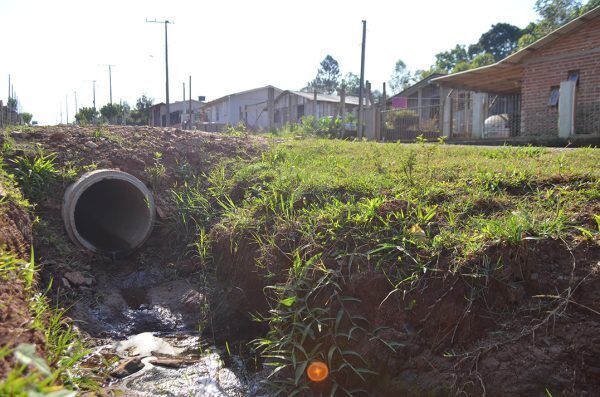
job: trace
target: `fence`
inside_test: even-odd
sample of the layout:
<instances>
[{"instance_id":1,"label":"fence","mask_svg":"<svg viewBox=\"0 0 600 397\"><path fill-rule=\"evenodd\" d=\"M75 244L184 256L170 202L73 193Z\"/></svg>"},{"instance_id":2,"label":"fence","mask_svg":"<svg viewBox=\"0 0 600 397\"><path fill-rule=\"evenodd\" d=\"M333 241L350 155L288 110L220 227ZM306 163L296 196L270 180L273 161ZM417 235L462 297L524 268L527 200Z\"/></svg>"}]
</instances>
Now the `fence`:
<instances>
[{"instance_id":1,"label":"fence","mask_svg":"<svg viewBox=\"0 0 600 397\"><path fill-rule=\"evenodd\" d=\"M473 102L472 93L469 91L455 91L448 99L445 106L451 106L451 136L454 138L468 138L472 137L473 123Z\"/></svg>"},{"instance_id":2,"label":"fence","mask_svg":"<svg viewBox=\"0 0 600 397\"><path fill-rule=\"evenodd\" d=\"M521 131L521 94L499 95L488 94L486 102L483 134L483 138L503 138L519 136Z\"/></svg>"},{"instance_id":3,"label":"fence","mask_svg":"<svg viewBox=\"0 0 600 397\"><path fill-rule=\"evenodd\" d=\"M489 94L476 94L472 92L459 90L452 93L446 102L445 106L450 106L451 121L451 138L472 138L476 137L489 138L505 138L519 136L521 132L521 95L517 93L505 95Z\"/></svg>"},{"instance_id":4,"label":"fence","mask_svg":"<svg viewBox=\"0 0 600 397\"><path fill-rule=\"evenodd\" d=\"M440 119L441 111L439 98L422 98L422 102L426 105L419 106L409 102L409 107L401 109L394 109L381 112L382 116L381 121L382 138L387 141L414 141L416 137L422 136L427 139L435 139L441 136L441 126Z\"/></svg>"},{"instance_id":5,"label":"fence","mask_svg":"<svg viewBox=\"0 0 600 397\"><path fill-rule=\"evenodd\" d=\"M575 109L575 134L600 134L600 87L589 85L585 86L581 85L577 93L577 99Z\"/></svg>"}]
</instances>

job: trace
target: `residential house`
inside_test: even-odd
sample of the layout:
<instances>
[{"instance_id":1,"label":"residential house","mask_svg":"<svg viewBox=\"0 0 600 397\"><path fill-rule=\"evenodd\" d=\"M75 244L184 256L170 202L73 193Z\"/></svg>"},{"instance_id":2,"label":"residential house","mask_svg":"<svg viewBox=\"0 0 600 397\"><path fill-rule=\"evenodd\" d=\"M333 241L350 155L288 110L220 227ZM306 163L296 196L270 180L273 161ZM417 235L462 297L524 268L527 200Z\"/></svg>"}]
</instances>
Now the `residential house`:
<instances>
[{"instance_id":1,"label":"residential house","mask_svg":"<svg viewBox=\"0 0 600 397\"><path fill-rule=\"evenodd\" d=\"M168 126L183 126L183 124L189 120L189 112L190 100L184 101L177 101L169 104L170 119ZM166 104L161 102L150 107L150 111L149 126L167 126L166 117L167 112L166 108ZM199 119L202 102L195 100L191 100L192 110L195 122Z\"/></svg>"},{"instance_id":2,"label":"residential house","mask_svg":"<svg viewBox=\"0 0 600 397\"><path fill-rule=\"evenodd\" d=\"M229 125L236 125L243 122L249 130L265 130L273 128L273 102L275 97L284 91L271 85L267 86L261 87L228 95L222 97L206 103L202 107L202 113L206 124L200 127L203 129L211 129L211 125L217 125L216 130L220 130L220 126Z\"/></svg>"},{"instance_id":3,"label":"residential house","mask_svg":"<svg viewBox=\"0 0 600 397\"><path fill-rule=\"evenodd\" d=\"M316 94L308 92L286 90L275 98L274 124L275 128L280 128L289 123L300 123L303 116L315 116L316 118L329 117L342 117L346 114L354 114L359 106L359 97L347 96L343 98L339 96L326 94ZM344 105L342 109L342 102Z\"/></svg>"},{"instance_id":4,"label":"residential house","mask_svg":"<svg viewBox=\"0 0 600 397\"><path fill-rule=\"evenodd\" d=\"M386 102L386 109L382 126L382 136L384 140L414 140L416 136L422 135L428 138L434 138L441 135L441 113L443 109L441 100L448 91L431 81L446 74L433 73L397 94L389 98Z\"/></svg>"},{"instance_id":5,"label":"residential house","mask_svg":"<svg viewBox=\"0 0 600 397\"><path fill-rule=\"evenodd\" d=\"M447 137L528 139L537 138L599 138L600 131L600 6L575 19L523 49L492 65L437 78L432 81L453 90L445 99L443 130Z\"/></svg>"}]
</instances>

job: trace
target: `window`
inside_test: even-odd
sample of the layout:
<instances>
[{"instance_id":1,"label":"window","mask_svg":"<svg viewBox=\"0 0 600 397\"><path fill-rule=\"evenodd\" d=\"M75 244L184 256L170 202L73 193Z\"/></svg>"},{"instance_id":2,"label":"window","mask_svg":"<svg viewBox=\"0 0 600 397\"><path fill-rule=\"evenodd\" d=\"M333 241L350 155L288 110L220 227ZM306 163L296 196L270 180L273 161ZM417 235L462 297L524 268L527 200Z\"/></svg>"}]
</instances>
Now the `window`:
<instances>
[{"instance_id":1,"label":"window","mask_svg":"<svg viewBox=\"0 0 600 397\"><path fill-rule=\"evenodd\" d=\"M575 70L573 71L569 71L568 76L568 81L574 81L578 86L579 81L579 77L580 73L579 70Z\"/></svg>"},{"instance_id":2,"label":"window","mask_svg":"<svg viewBox=\"0 0 600 397\"><path fill-rule=\"evenodd\" d=\"M558 106L560 92L558 86L555 86L551 87L550 98L549 96L548 106Z\"/></svg>"},{"instance_id":3,"label":"window","mask_svg":"<svg viewBox=\"0 0 600 397\"><path fill-rule=\"evenodd\" d=\"M219 121L220 117L219 107L217 104L216 109L216 120L214 121Z\"/></svg>"}]
</instances>

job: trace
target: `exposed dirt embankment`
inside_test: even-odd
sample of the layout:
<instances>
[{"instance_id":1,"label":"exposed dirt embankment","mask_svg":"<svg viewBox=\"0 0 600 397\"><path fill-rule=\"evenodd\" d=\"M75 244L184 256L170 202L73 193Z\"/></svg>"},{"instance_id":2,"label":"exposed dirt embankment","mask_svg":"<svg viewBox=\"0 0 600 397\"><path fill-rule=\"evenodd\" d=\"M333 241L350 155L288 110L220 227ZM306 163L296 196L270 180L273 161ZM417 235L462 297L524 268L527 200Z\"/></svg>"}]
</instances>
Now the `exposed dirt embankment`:
<instances>
[{"instance_id":1,"label":"exposed dirt embankment","mask_svg":"<svg viewBox=\"0 0 600 397\"><path fill-rule=\"evenodd\" d=\"M0 259L2 268L0 272L0 346L4 347L13 348L20 343L36 343L39 347L43 341L42 332L31 329L29 325L32 320L29 310L28 295L25 284L19 269L24 267L29 258L31 235L31 223L29 214L20 206L7 197L5 180L0 177L0 246L5 252L4 256ZM0 379L3 379L10 368L12 361L12 355L0 360Z\"/></svg>"},{"instance_id":2,"label":"exposed dirt embankment","mask_svg":"<svg viewBox=\"0 0 600 397\"><path fill-rule=\"evenodd\" d=\"M208 332L208 307L212 289L210 282L211 270L203 268L193 246L195 236L191 221L189 230L180 230L187 220L180 218L172 196L187 184L200 184L215 166L223 163L247 161L259 155L267 146L261 138L240 138L208 133L159 128L108 126L91 127L57 126L10 131L2 137L4 168L14 173L24 170L40 159L50 162L33 171L35 180L23 178L22 189L31 193L29 197L34 215L40 218L33 225L22 211L10 202L3 205L0 214L0 242L27 260L31 242L35 250L36 266L42 292L50 285L49 297L60 306L69 308L67 314L90 344L102 344L108 338L114 341L144 332ZM152 190L157 209L157 221L151 238L133 255L117 260L89 253L73 244L65 234L60 211L65 188L85 172L100 168L119 169L138 178ZM12 279L0 282L0 343L39 342L40 334L24 335L29 320L22 281ZM1 376L8 367L3 363L0 372ZM106 380L102 376L97 379L101 384Z\"/></svg>"}]
</instances>

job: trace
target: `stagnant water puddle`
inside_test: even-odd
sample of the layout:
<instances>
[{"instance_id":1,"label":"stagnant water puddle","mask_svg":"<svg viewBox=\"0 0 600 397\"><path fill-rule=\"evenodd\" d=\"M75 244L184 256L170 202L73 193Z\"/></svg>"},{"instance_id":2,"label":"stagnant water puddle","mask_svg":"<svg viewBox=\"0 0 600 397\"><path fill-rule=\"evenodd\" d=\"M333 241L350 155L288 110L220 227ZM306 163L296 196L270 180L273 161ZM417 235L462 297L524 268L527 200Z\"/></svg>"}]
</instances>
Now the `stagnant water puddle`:
<instances>
[{"instance_id":1,"label":"stagnant water puddle","mask_svg":"<svg viewBox=\"0 0 600 397\"><path fill-rule=\"evenodd\" d=\"M200 336L187 333L159 335L147 332L124 340L97 347L85 361L83 366L91 366L102 362L119 360L112 370L111 375L114 380L104 385L122 396L245 396L259 394L259 377L248 370L246 364L240 356L212 346L204 346Z\"/></svg>"},{"instance_id":2,"label":"stagnant water puddle","mask_svg":"<svg viewBox=\"0 0 600 397\"><path fill-rule=\"evenodd\" d=\"M148 264L141 266L123 261L104 263L102 268L95 268L93 288L82 289L81 297L72 308L72 315L79 327L92 336L91 344L97 346L81 365L91 369L103 368L102 374L110 373L110 378L101 377L97 379L105 389L113 390L119 396L238 396L261 395L260 382L263 376L256 358L248 353L247 341L223 340L205 325L211 321L208 317L208 291L203 291L192 277L178 278L167 267Z\"/></svg>"}]
</instances>

